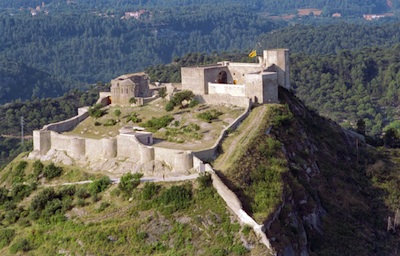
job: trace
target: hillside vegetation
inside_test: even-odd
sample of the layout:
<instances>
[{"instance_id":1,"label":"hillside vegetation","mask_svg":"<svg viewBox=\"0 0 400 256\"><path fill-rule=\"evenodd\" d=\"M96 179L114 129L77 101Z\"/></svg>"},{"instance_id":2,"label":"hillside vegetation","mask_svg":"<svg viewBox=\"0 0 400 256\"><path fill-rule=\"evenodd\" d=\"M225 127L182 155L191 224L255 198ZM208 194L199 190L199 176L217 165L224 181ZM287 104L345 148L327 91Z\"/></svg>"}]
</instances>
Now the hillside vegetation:
<instances>
[{"instance_id":1,"label":"hillside vegetation","mask_svg":"<svg viewBox=\"0 0 400 256\"><path fill-rule=\"evenodd\" d=\"M2 181L0 215L0 251L7 255L25 253L39 255L74 254L97 254L146 255L154 254L171 255L251 255L242 242L242 238L256 253L265 250L256 243L256 238L249 228L243 228L230 217L222 200L211 186L210 177L206 176L200 178L195 182L184 182L171 184L139 183L134 181L136 175L126 175L121 177L121 183L117 185L111 184L109 178L86 173L73 167L64 167L46 163L26 161L18 158L1 172L0 180ZM91 179L92 183L87 184L50 187L46 184L58 184Z\"/></svg>"},{"instance_id":2,"label":"hillside vegetation","mask_svg":"<svg viewBox=\"0 0 400 256\"><path fill-rule=\"evenodd\" d=\"M399 196L398 151L376 148L365 145L357 135L343 129L335 123L307 109L304 104L284 89L280 88L280 99L283 105L267 105L268 109L260 120L262 125L248 133L249 140L241 145L230 166L219 169L219 173L240 198L246 210L260 223L266 224L268 237L271 238L273 247L280 253L286 254L307 252L311 255L389 255L396 250L398 236L387 231L387 217L393 217L399 206ZM235 131L231 136L237 136ZM233 142L228 138L228 144ZM242 126L237 132L241 133ZM227 150L223 145L222 150Z\"/></svg>"}]
</instances>

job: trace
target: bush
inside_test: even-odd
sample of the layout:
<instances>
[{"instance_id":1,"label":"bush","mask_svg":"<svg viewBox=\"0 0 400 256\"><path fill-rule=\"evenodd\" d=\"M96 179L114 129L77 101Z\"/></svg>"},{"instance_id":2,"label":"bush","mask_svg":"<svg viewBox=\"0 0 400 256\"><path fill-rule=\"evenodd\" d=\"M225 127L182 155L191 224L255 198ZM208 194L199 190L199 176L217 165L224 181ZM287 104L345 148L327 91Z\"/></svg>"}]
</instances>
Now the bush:
<instances>
[{"instance_id":1,"label":"bush","mask_svg":"<svg viewBox=\"0 0 400 256\"><path fill-rule=\"evenodd\" d=\"M120 182L118 185L118 188L122 191L126 193L131 193L135 187L136 188L140 183L140 178L144 175L141 173L137 173L131 174L133 173L127 173L121 177Z\"/></svg>"},{"instance_id":2,"label":"bush","mask_svg":"<svg viewBox=\"0 0 400 256\"><path fill-rule=\"evenodd\" d=\"M101 104L97 104L95 105L88 110L89 116L96 118L103 116L106 112L106 111L102 109L102 105Z\"/></svg>"},{"instance_id":3,"label":"bush","mask_svg":"<svg viewBox=\"0 0 400 256\"><path fill-rule=\"evenodd\" d=\"M53 164L55 163L52 163L44 167L43 173L44 177L45 177L50 180L61 175L63 170L61 167L58 167Z\"/></svg>"},{"instance_id":4,"label":"bush","mask_svg":"<svg viewBox=\"0 0 400 256\"><path fill-rule=\"evenodd\" d=\"M25 184L17 183L19 184L14 184L11 191L11 195L14 201L19 201L28 196L29 196L32 191L33 190L31 186Z\"/></svg>"},{"instance_id":5,"label":"bush","mask_svg":"<svg viewBox=\"0 0 400 256\"><path fill-rule=\"evenodd\" d=\"M37 179L42 174L44 166L42 162L40 160L36 160L33 164L33 169L34 175Z\"/></svg>"},{"instance_id":6,"label":"bush","mask_svg":"<svg viewBox=\"0 0 400 256\"><path fill-rule=\"evenodd\" d=\"M15 231L13 229L5 228L4 229L0 229L0 248L5 248L3 247L8 246L13 239L15 235Z\"/></svg>"},{"instance_id":7,"label":"bush","mask_svg":"<svg viewBox=\"0 0 400 256\"><path fill-rule=\"evenodd\" d=\"M6 188L2 187L0 189L0 205L4 204L8 199L8 190Z\"/></svg>"},{"instance_id":8,"label":"bush","mask_svg":"<svg viewBox=\"0 0 400 256\"><path fill-rule=\"evenodd\" d=\"M163 88L160 88L158 92L159 92L159 96L162 98L165 98L167 95L167 91L165 87L161 87Z\"/></svg>"},{"instance_id":9,"label":"bush","mask_svg":"<svg viewBox=\"0 0 400 256\"><path fill-rule=\"evenodd\" d=\"M78 188L76 192L76 196L81 199L84 199L90 197L90 195L85 187L81 187L79 188Z\"/></svg>"},{"instance_id":10,"label":"bush","mask_svg":"<svg viewBox=\"0 0 400 256\"><path fill-rule=\"evenodd\" d=\"M143 194L142 192L143 198L143 199L148 200L152 198L152 197L158 193L159 187L152 182L146 182L143 188Z\"/></svg>"},{"instance_id":11,"label":"bush","mask_svg":"<svg viewBox=\"0 0 400 256\"><path fill-rule=\"evenodd\" d=\"M202 189L206 188L211 186L212 182L211 175L207 173L202 173L202 175L201 173L197 179L198 185L199 183L199 188Z\"/></svg>"},{"instance_id":12,"label":"bush","mask_svg":"<svg viewBox=\"0 0 400 256\"><path fill-rule=\"evenodd\" d=\"M137 113L135 112L133 112L126 120L127 122L132 121L132 123L139 123L143 120L139 118Z\"/></svg>"},{"instance_id":13,"label":"bush","mask_svg":"<svg viewBox=\"0 0 400 256\"><path fill-rule=\"evenodd\" d=\"M137 101L135 97L132 97L129 99L129 103L134 104L136 104Z\"/></svg>"},{"instance_id":14,"label":"bush","mask_svg":"<svg viewBox=\"0 0 400 256\"><path fill-rule=\"evenodd\" d=\"M106 190L111 183L111 181L109 177L107 176L105 176L101 178L97 180L96 180L89 184L88 188L89 192L92 196L97 194Z\"/></svg>"},{"instance_id":15,"label":"bush","mask_svg":"<svg viewBox=\"0 0 400 256\"><path fill-rule=\"evenodd\" d=\"M59 194L61 197L72 196L75 194L76 190L77 189L73 186L66 186L62 187L59 191Z\"/></svg>"},{"instance_id":16,"label":"bush","mask_svg":"<svg viewBox=\"0 0 400 256\"><path fill-rule=\"evenodd\" d=\"M107 126L114 126L117 122L117 121L113 119L109 119L102 125Z\"/></svg>"},{"instance_id":17,"label":"bush","mask_svg":"<svg viewBox=\"0 0 400 256\"><path fill-rule=\"evenodd\" d=\"M173 102L171 101L170 101L166 104L165 108L166 112L167 110L168 112L173 110L175 106Z\"/></svg>"},{"instance_id":18,"label":"bush","mask_svg":"<svg viewBox=\"0 0 400 256\"><path fill-rule=\"evenodd\" d=\"M121 115L121 111L118 109L117 108L114 112L114 114L117 118L118 117Z\"/></svg>"},{"instance_id":19,"label":"bush","mask_svg":"<svg viewBox=\"0 0 400 256\"><path fill-rule=\"evenodd\" d=\"M156 131L162 128L167 127L170 122L175 119L171 116L167 115L159 118L154 118L154 117L150 120L149 120L142 125L144 127L149 128L152 130Z\"/></svg>"},{"instance_id":20,"label":"bush","mask_svg":"<svg viewBox=\"0 0 400 256\"><path fill-rule=\"evenodd\" d=\"M219 116L223 114L223 113L214 109L208 111L200 113L197 116L198 118L207 122L211 123L212 120L218 119Z\"/></svg>"},{"instance_id":21,"label":"bush","mask_svg":"<svg viewBox=\"0 0 400 256\"><path fill-rule=\"evenodd\" d=\"M41 210L45 209L47 203L57 197L57 195L53 188L45 188L45 189L38 193L33 199L30 205L30 207L31 211L35 211L37 210L41 211Z\"/></svg>"},{"instance_id":22,"label":"bush","mask_svg":"<svg viewBox=\"0 0 400 256\"><path fill-rule=\"evenodd\" d=\"M15 243L11 245L10 250L10 252L14 254L20 251L26 252L31 250L32 248L28 240L24 238L19 238Z\"/></svg>"},{"instance_id":23,"label":"bush","mask_svg":"<svg viewBox=\"0 0 400 256\"><path fill-rule=\"evenodd\" d=\"M199 101L195 99L192 99L189 104L189 108L192 108L198 105L199 103Z\"/></svg>"},{"instance_id":24,"label":"bush","mask_svg":"<svg viewBox=\"0 0 400 256\"><path fill-rule=\"evenodd\" d=\"M187 186L175 186L175 185L163 192L159 198L160 202L165 205L169 205L169 211L170 213L174 212L178 210L187 208L190 204L192 197L192 195L191 188Z\"/></svg>"},{"instance_id":25,"label":"bush","mask_svg":"<svg viewBox=\"0 0 400 256\"><path fill-rule=\"evenodd\" d=\"M16 183L24 181L25 169L28 163L25 161L21 161L14 167L14 171L15 171L13 175L13 183Z\"/></svg>"}]
</instances>

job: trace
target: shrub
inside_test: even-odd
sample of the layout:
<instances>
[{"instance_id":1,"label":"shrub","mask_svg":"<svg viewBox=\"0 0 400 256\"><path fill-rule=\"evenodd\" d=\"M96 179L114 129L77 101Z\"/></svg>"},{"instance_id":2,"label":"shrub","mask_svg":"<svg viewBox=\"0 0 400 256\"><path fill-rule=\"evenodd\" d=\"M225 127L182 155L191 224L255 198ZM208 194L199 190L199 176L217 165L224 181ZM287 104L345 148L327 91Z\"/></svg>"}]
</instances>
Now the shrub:
<instances>
[{"instance_id":1,"label":"shrub","mask_svg":"<svg viewBox=\"0 0 400 256\"><path fill-rule=\"evenodd\" d=\"M76 196L81 199L84 199L89 197L90 195L85 187L81 187L79 188L78 188L76 192Z\"/></svg>"},{"instance_id":2,"label":"shrub","mask_svg":"<svg viewBox=\"0 0 400 256\"><path fill-rule=\"evenodd\" d=\"M31 186L25 184L17 183L19 184L14 184L11 191L11 195L14 201L19 201L28 196L29 196L32 191L32 190Z\"/></svg>"},{"instance_id":3,"label":"shrub","mask_svg":"<svg viewBox=\"0 0 400 256\"><path fill-rule=\"evenodd\" d=\"M133 191L133 189L137 187L140 183L140 178L144 175L141 173L137 173L131 174L133 173L127 173L121 177L120 182L118 185L118 188L122 191L126 193L129 193Z\"/></svg>"},{"instance_id":4,"label":"shrub","mask_svg":"<svg viewBox=\"0 0 400 256\"><path fill-rule=\"evenodd\" d=\"M144 127L149 128L152 130L156 131L162 128L167 127L170 122L175 119L171 116L167 115L159 118L154 118L154 117L150 120L149 120L142 125Z\"/></svg>"},{"instance_id":5,"label":"shrub","mask_svg":"<svg viewBox=\"0 0 400 256\"><path fill-rule=\"evenodd\" d=\"M0 205L4 204L8 199L8 190L6 188L2 187L0 189Z\"/></svg>"},{"instance_id":6,"label":"shrub","mask_svg":"<svg viewBox=\"0 0 400 256\"><path fill-rule=\"evenodd\" d=\"M13 239L15 235L15 231L13 229L5 228L4 229L0 229L0 248L5 248L3 247L8 246Z\"/></svg>"},{"instance_id":7,"label":"shrub","mask_svg":"<svg viewBox=\"0 0 400 256\"><path fill-rule=\"evenodd\" d=\"M33 169L34 175L37 179L42 174L44 166L42 162L40 160L36 160L33 164Z\"/></svg>"},{"instance_id":8,"label":"shrub","mask_svg":"<svg viewBox=\"0 0 400 256\"><path fill-rule=\"evenodd\" d=\"M103 116L106 112L106 111L102 109L102 105L101 104L97 104L95 105L88 110L89 116L96 118Z\"/></svg>"},{"instance_id":9,"label":"shrub","mask_svg":"<svg viewBox=\"0 0 400 256\"><path fill-rule=\"evenodd\" d=\"M100 205L100 206L97 210L97 212L101 212L105 210L106 208L110 206L110 203L106 202L102 202Z\"/></svg>"},{"instance_id":10,"label":"shrub","mask_svg":"<svg viewBox=\"0 0 400 256\"><path fill-rule=\"evenodd\" d=\"M38 193L33 199L30 205L31 212L32 211L38 210L40 211L44 209L45 209L47 203L57 197L57 195L53 188L45 188L45 189Z\"/></svg>"},{"instance_id":11,"label":"shrub","mask_svg":"<svg viewBox=\"0 0 400 256\"><path fill-rule=\"evenodd\" d=\"M166 104L165 108L166 112L167 110L168 112L173 110L175 106L173 102L171 101L170 101Z\"/></svg>"},{"instance_id":12,"label":"shrub","mask_svg":"<svg viewBox=\"0 0 400 256\"><path fill-rule=\"evenodd\" d=\"M66 186L62 187L59 191L59 195L62 197L69 196L73 196L75 194L76 190L77 189L73 186Z\"/></svg>"},{"instance_id":13,"label":"shrub","mask_svg":"<svg viewBox=\"0 0 400 256\"><path fill-rule=\"evenodd\" d=\"M107 126L114 126L117 122L117 121L113 119L109 119L102 125Z\"/></svg>"},{"instance_id":14,"label":"shrub","mask_svg":"<svg viewBox=\"0 0 400 256\"><path fill-rule=\"evenodd\" d=\"M25 173L25 169L28 163L25 161L20 161L14 168L15 173L14 171L12 182L15 183L22 182L24 178Z\"/></svg>"},{"instance_id":15,"label":"shrub","mask_svg":"<svg viewBox=\"0 0 400 256\"><path fill-rule=\"evenodd\" d=\"M93 124L96 126L101 126L102 124L102 123L97 121Z\"/></svg>"},{"instance_id":16,"label":"shrub","mask_svg":"<svg viewBox=\"0 0 400 256\"><path fill-rule=\"evenodd\" d=\"M127 122L132 121L134 123L139 123L143 120L139 118L137 113L135 112L134 112L129 116L128 116L126 120Z\"/></svg>"},{"instance_id":17,"label":"shrub","mask_svg":"<svg viewBox=\"0 0 400 256\"><path fill-rule=\"evenodd\" d=\"M218 119L219 116L223 114L223 113L214 109L208 111L200 113L197 116L198 118L207 122L211 123L212 120Z\"/></svg>"},{"instance_id":18,"label":"shrub","mask_svg":"<svg viewBox=\"0 0 400 256\"><path fill-rule=\"evenodd\" d=\"M171 98L171 102L173 102L174 106L176 106L182 103L184 100L189 101L193 99L195 95L194 94L192 91L187 90L183 90L183 91L175 93L173 97Z\"/></svg>"},{"instance_id":19,"label":"shrub","mask_svg":"<svg viewBox=\"0 0 400 256\"><path fill-rule=\"evenodd\" d=\"M89 184L88 188L89 192L92 196L97 194L106 190L111 183L111 181L109 177L107 176L105 176L101 178L97 180L96 180Z\"/></svg>"},{"instance_id":20,"label":"shrub","mask_svg":"<svg viewBox=\"0 0 400 256\"><path fill-rule=\"evenodd\" d=\"M167 95L167 91L165 87L161 87L163 88L160 88L158 92L159 92L159 96L163 98L165 98Z\"/></svg>"},{"instance_id":21,"label":"shrub","mask_svg":"<svg viewBox=\"0 0 400 256\"><path fill-rule=\"evenodd\" d=\"M199 183L199 188L202 189L206 188L211 186L212 182L211 175L207 173L202 173L202 175L201 173L197 179L198 185Z\"/></svg>"},{"instance_id":22,"label":"shrub","mask_svg":"<svg viewBox=\"0 0 400 256\"><path fill-rule=\"evenodd\" d=\"M52 179L61 175L63 170L61 167L58 167L53 164L55 163L52 163L44 167L43 173L44 177L49 178L47 179Z\"/></svg>"},{"instance_id":23,"label":"shrub","mask_svg":"<svg viewBox=\"0 0 400 256\"><path fill-rule=\"evenodd\" d=\"M118 117L121 115L121 111L118 109L117 108L114 112L114 114L117 118Z\"/></svg>"},{"instance_id":24,"label":"shrub","mask_svg":"<svg viewBox=\"0 0 400 256\"><path fill-rule=\"evenodd\" d=\"M146 182L143 188L143 193L142 191L143 199L148 200L152 198L152 197L158 193L159 187L152 182Z\"/></svg>"},{"instance_id":25,"label":"shrub","mask_svg":"<svg viewBox=\"0 0 400 256\"><path fill-rule=\"evenodd\" d=\"M192 108L198 105L199 103L199 101L195 99L192 99L189 104L189 108Z\"/></svg>"},{"instance_id":26,"label":"shrub","mask_svg":"<svg viewBox=\"0 0 400 256\"><path fill-rule=\"evenodd\" d=\"M14 254L20 251L26 252L31 250L32 248L28 240L24 238L19 238L15 243L11 245L10 250L10 252Z\"/></svg>"},{"instance_id":27,"label":"shrub","mask_svg":"<svg viewBox=\"0 0 400 256\"><path fill-rule=\"evenodd\" d=\"M137 101L135 97L132 97L129 99L129 103L134 104L136 104Z\"/></svg>"},{"instance_id":28,"label":"shrub","mask_svg":"<svg viewBox=\"0 0 400 256\"><path fill-rule=\"evenodd\" d=\"M183 209L187 208L190 204L192 197L192 195L191 188L187 186L175 186L175 185L163 192L159 198L160 202L165 205L169 205L169 210L166 210L171 213L181 209Z\"/></svg>"}]
</instances>

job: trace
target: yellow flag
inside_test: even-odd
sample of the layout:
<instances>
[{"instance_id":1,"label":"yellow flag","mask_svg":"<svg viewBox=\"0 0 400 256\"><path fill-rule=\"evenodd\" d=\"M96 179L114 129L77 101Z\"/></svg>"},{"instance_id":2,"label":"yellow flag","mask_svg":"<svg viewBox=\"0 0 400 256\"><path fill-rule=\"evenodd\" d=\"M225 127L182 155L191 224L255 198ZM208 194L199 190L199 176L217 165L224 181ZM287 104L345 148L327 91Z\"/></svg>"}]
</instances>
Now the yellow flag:
<instances>
[{"instance_id":1,"label":"yellow flag","mask_svg":"<svg viewBox=\"0 0 400 256\"><path fill-rule=\"evenodd\" d=\"M250 52L248 56L251 58L252 58L257 56L256 50L252 50L254 51Z\"/></svg>"}]
</instances>

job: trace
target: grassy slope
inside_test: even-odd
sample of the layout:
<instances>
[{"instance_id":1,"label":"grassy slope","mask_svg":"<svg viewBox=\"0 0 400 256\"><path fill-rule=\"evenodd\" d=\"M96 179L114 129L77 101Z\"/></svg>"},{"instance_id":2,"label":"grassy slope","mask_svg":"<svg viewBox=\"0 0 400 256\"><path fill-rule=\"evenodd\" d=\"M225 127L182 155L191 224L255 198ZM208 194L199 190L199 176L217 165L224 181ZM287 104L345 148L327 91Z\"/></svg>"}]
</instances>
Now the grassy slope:
<instances>
[{"instance_id":1,"label":"grassy slope","mask_svg":"<svg viewBox=\"0 0 400 256\"><path fill-rule=\"evenodd\" d=\"M217 158L215 164L228 185L237 193L247 211L258 221L270 225L267 233L277 251L283 253L307 251L312 255L387 255L395 250L397 237L386 231L387 216L394 216L395 209L399 208L400 190L398 151L372 148L359 141L357 151L356 138L346 134L342 128L335 123L307 109L302 102L285 90L280 90L281 101L284 105L269 106L263 117L258 119L261 124L245 136L252 138L246 143L241 143L232 155L236 159L230 159L231 165L222 165ZM241 128L233 134L222 147L222 151L227 151L227 145L231 145L235 137L240 138L245 126ZM247 126L258 110L256 109L243 124ZM278 215L270 215L277 210ZM270 134L266 132L272 126Z\"/></svg>"},{"instance_id":2,"label":"grassy slope","mask_svg":"<svg viewBox=\"0 0 400 256\"><path fill-rule=\"evenodd\" d=\"M36 175L32 162L28 161L25 167L21 158L16 158L1 174L1 183L9 190L7 200L0 196L3 201L0 207L0 252L7 254L26 252L30 255L82 254L123 255L250 255L243 245L241 238L256 246L251 252L256 253L264 250L263 246L257 245L255 235L247 228L242 228L228 213L224 203L207 181L199 182L185 182L170 184L141 184L130 193L126 194L115 185L108 186L103 192L93 194L91 184L70 186L74 193L66 195L66 185L47 188L40 186L19 199L13 191L23 184L39 183L48 184L47 180ZM62 175L50 182L57 183L100 178L80 170L64 168ZM45 189L53 189L58 196L47 201L43 209L35 212L33 203ZM57 202L61 205L58 209ZM2 190L0 195L4 195Z\"/></svg>"}]
</instances>

